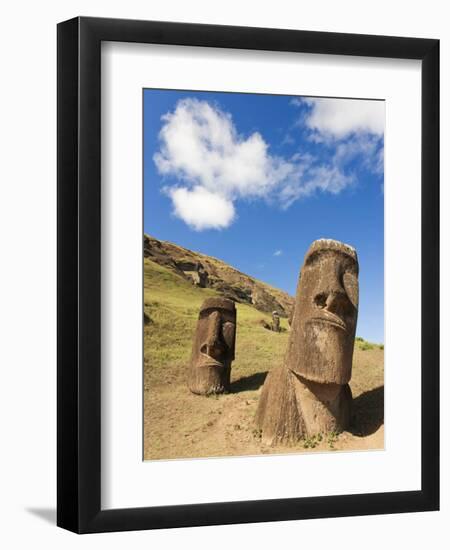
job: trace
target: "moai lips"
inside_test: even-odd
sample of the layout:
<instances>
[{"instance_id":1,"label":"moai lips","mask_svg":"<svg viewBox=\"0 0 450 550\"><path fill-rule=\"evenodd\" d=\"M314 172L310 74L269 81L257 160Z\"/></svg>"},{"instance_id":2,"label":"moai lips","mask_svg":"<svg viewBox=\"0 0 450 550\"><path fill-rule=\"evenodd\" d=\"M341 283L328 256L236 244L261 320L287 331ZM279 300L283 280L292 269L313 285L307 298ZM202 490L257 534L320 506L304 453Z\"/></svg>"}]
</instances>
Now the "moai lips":
<instances>
[{"instance_id":1,"label":"moai lips","mask_svg":"<svg viewBox=\"0 0 450 550\"><path fill-rule=\"evenodd\" d=\"M297 288L295 305L287 351L283 367L269 373L262 390L256 417L256 423L262 431L263 440L267 443L294 442L302 437L333 431L341 431L349 425L352 396L348 383L351 377L352 361L358 306L358 262L355 249L335 240L321 239L313 242L306 255Z\"/></svg>"},{"instance_id":2,"label":"moai lips","mask_svg":"<svg viewBox=\"0 0 450 550\"><path fill-rule=\"evenodd\" d=\"M234 359L236 331L236 309L233 300L218 297L205 300L201 306L193 343L191 359L188 371L188 387L193 393L203 395L222 393L229 390L231 369L231 364Z\"/></svg>"}]
</instances>

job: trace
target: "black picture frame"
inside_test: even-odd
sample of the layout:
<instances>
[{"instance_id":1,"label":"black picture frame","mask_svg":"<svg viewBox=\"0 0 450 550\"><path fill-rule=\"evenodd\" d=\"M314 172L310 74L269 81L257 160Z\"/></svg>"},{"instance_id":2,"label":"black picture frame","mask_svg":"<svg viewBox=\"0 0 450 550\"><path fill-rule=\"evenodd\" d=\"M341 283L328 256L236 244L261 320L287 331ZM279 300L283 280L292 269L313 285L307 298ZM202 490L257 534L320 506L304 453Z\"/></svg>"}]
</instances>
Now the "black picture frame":
<instances>
[{"instance_id":1,"label":"black picture frame","mask_svg":"<svg viewBox=\"0 0 450 550\"><path fill-rule=\"evenodd\" d=\"M57 132L58 154L58 277L57 470L57 525L75 532L85 533L256 522L439 510L439 40L425 39L179 23L78 17L58 24L58 123ZM101 198L100 179L101 153L100 144L101 104L100 81L101 68L100 53L102 41L146 43L392 58L416 59L422 61L422 149L421 198L422 202L421 385L421 490L413 491L215 503L101 510L101 418L100 414L101 374L100 362L101 346L101 237L100 226Z\"/></svg>"}]
</instances>

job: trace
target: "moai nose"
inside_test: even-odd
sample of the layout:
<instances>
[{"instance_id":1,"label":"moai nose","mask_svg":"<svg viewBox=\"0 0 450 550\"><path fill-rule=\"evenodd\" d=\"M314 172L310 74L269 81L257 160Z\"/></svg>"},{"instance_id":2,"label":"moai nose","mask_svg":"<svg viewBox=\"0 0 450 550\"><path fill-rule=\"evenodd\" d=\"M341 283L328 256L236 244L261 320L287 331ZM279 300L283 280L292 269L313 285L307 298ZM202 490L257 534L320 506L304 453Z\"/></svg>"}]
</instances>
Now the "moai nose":
<instances>
[{"instance_id":1,"label":"moai nose","mask_svg":"<svg viewBox=\"0 0 450 550\"><path fill-rule=\"evenodd\" d=\"M314 303L318 308L323 309L327 306L327 304L329 293L327 292L319 292L321 293L317 293L314 297Z\"/></svg>"},{"instance_id":2,"label":"moai nose","mask_svg":"<svg viewBox=\"0 0 450 550\"><path fill-rule=\"evenodd\" d=\"M221 319L219 313L215 311L208 316L208 329L206 341L202 347L208 355L215 358L219 356L223 353L224 347L220 335L221 323Z\"/></svg>"},{"instance_id":3,"label":"moai nose","mask_svg":"<svg viewBox=\"0 0 450 550\"><path fill-rule=\"evenodd\" d=\"M348 306L348 299L346 293L342 290L336 290L328 294L326 301L325 309L330 312L340 317L344 316Z\"/></svg>"},{"instance_id":4,"label":"moai nose","mask_svg":"<svg viewBox=\"0 0 450 550\"><path fill-rule=\"evenodd\" d=\"M330 291L329 290L318 293L314 296L314 303L317 308L326 310L337 315L339 315L345 311L347 298L345 292L339 289Z\"/></svg>"}]
</instances>

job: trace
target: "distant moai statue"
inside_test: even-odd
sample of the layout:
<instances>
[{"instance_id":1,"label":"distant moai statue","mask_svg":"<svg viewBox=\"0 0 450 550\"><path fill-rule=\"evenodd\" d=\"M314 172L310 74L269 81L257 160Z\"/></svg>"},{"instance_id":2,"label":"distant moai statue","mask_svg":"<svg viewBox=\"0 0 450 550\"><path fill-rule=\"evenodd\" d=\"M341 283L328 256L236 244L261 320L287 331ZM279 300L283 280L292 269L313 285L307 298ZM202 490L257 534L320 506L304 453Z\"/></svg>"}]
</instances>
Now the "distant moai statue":
<instances>
[{"instance_id":1,"label":"distant moai statue","mask_svg":"<svg viewBox=\"0 0 450 550\"><path fill-rule=\"evenodd\" d=\"M236 325L236 310L234 301L221 297L212 297L205 300L201 306L195 334L193 340L192 353L188 371L187 385L193 393L202 395L217 394L228 391L230 386L231 364L234 359L235 353Z\"/></svg>"},{"instance_id":2,"label":"distant moai statue","mask_svg":"<svg viewBox=\"0 0 450 550\"><path fill-rule=\"evenodd\" d=\"M331 239L320 239L312 243L305 257L297 287L295 307L284 365L270 372L264 384L258 406L256 422L262 433L262 440L268 444L286 443L298 441L302 437L333 431L339 432L348 427L350 419L352 396L349 384L352 368L352 360L358 308L358 275L359 269L356 251L353 247Z\"/></svg>"},{"instance_id":3,"label":"distant moai statue","mask_svg":"<svg viewBox=\"0 0 450 550\"><path fill-rule=\"evenodd\" d=\"M198 277L198 286L202 288L206 288L208 285L208 273L200 263L197 271Z\"/></svg>"},{"instance_id":4,"label":"distant moai statue","mask_svg":"<svg viewBox=\"0 0 450 550\"><path fill-rule=\"evenodd\" d=\"M272 314L272 330L275 332L280 332L280 316L278 312L277 311L273 311Z\"/></svg>"}]
</instances>

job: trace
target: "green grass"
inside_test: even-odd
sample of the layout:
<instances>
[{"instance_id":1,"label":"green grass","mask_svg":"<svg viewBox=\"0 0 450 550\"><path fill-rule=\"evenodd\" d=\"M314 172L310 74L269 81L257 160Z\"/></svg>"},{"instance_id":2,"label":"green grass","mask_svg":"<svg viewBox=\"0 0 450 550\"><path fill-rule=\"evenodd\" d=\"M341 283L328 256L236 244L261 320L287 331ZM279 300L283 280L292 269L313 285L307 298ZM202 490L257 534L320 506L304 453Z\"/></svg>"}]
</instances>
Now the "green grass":
<instances>
[{"instance_id":1,"label":"green grass","mask_svg":"<svg viewBox=\"0 0 450 550\"><path fill-rule=\"evenodd\" d=\"M152 322L144 327L144 383L146 389L153 384L181 381L190 356L192 340L201 303L208 297L218 295L214 290L198 288L171 270L145 258L144 265L144 309ZM281 319L281 327L285 329L282 333L275 333L263 328L259 323L263 319L270 324L271 316L261 312L248 305L237 303L237 340L236 359L233 364L233 379L251 376L269 370L282 362L288 336L286 319Z\"/></svg>"},{"instance_id":2,"label":"green grass","mask_svg":"<svg viewBox=\"0 0 450 550\"><path fill-rule=\"evenodd\" d=\"M145 258L144 265L144 309L149 320L144 327L144 456L148 459L161 459L187 457L262 454L276 452L265 447L261 439L261 431L254 426L254 418L262 384L267 372L283 363L289 336L287 319L281 318L282 332L276 333L262 327L261 321L271 324L271 315L259 311L247 304L237 304L237 321L236 358L232 366L231 393L218 396L203 397L190 394L185 383L185 376L191 353L192 341L200 306L207 297L220 295L212 289L201 289L172 270ZM358 336L355 347L351 385L354 401L354 413L361 436L369 434L376 429L383 414L384 355L383 346L367 342ZM359 448L359 435L340 435L331 433L304 439L298 444L302 451L333 450ZM294 452L296 448L284 447L279 452ZM381 444L374 443L374 448L379 448Z\"/></svg>"},{"instance_id":3,"label":"green grass","mask_svg":"<svg viewBox=\"0 0 450 550\"><path fill-rule=\"evenodd\" d=\"M357 336L355 339L355 348L364 351L377 349L384 350L384 344L378 344L369 342L365 340L361 337Z\"/></svg>"},{"instance_id":4,"label":"green grass","mask_svg":"<svg viewBox=\"0 0 450 550\"><path fill-rule=\"evenodd\" d=\"M148 259L144 260L144 308L151 321L144 329L144 377L145 385L181 381L191 353L192 337L194 333L200 306L207 297L219 295L216 291L197 287L170 269L159 265ZM233 378L250 377L259 373L268 371L282 363L288 339L288 323L286 319L281 319L281 333L275 333L263 328L261 324L261 319L271 324L271 316L257 310L250 305L237 303L237 340L236 359L233 364ZM369 342L360 337L355 338L355 351L384 350L384 345Z\"/></svg>"}]
</instances>

